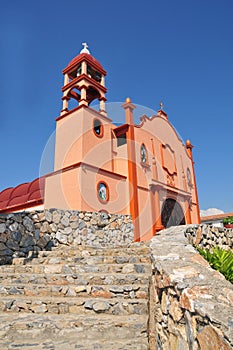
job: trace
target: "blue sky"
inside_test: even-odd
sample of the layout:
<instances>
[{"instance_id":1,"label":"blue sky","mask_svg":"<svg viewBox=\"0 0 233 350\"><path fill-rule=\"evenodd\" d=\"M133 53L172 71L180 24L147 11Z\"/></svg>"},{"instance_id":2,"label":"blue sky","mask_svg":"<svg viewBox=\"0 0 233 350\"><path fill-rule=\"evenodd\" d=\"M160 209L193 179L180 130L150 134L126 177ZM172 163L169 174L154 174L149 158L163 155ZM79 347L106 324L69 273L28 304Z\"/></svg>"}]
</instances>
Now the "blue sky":
<instances>
[{"instance_id":1,"label":"blue sky","mask_svg":"<svg viewBox=\"0 0 233 350\"><path fill-rule=\"evenodd\" d=\"M107 98L109 102L124 101L129 95L134 103L145 106L157 112L161 99L170 120L184 140L189 139L195 147L193 151L201 210L214 207L227 212L233 211L233 184L232 177L233 169L232 152L233 108L233 0L176 0L146 0L139 2L129 0L107 1L50 0L37 2L25 0L13 0L1 3L0 24L0 65L1 69L0 90L0 139L1 155L0 190L32 180L39 176L39 166L44 147L55 129L55 118L59 115L61 108L61 87L63 83L62 69L80 52L82 41L87 41L91 52L102 64L108 73L106 83L108 90Z\"/></svg>"}]
</instances>

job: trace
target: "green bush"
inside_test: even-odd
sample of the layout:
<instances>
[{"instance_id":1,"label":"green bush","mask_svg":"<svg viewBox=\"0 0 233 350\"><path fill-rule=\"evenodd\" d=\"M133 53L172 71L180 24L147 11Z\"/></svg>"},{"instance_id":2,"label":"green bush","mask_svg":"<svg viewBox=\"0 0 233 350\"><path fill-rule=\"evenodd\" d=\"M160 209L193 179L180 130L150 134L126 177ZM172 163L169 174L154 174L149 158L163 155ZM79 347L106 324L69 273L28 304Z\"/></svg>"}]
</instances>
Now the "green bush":
<instances>
[{"instance_id":1,"label":"green bush","mask_svg":"<svg viewBox=\"0 0 233 350\"><path fill-rule=\"evenodd\" d=\"M223 224L233 224L233 216L229 216L223 219Z\"/></svg>"},{"instance_id":2,"label":"green bush","mask_svg":"<svg viewBox=\"0 0 233 350\"><path fill-rule=\"evenodd\" d=\"M232 283L233 283L233 254L231 250L224 250L222 249L218 246L216 246L211 253L209 250L202 250L201 248L197 247L196 248L200 254L202 256L208 261L211 267L217 270L224 275L226 279Z\"/></svg>"}]
</instances>

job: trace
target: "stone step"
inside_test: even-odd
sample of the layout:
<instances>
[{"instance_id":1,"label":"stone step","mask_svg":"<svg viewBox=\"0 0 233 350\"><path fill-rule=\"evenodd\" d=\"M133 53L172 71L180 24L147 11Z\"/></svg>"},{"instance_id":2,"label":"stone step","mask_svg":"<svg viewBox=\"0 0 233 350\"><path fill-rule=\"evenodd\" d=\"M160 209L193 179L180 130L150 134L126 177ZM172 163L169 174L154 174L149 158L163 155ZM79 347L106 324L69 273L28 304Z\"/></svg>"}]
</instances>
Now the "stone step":
<instances>
[{"instance_id":1,"label":"stone step","mask_svg":"<svg viewBox=\"0 0 233 350\"><path fill-rule=\"evenodd\" d=\"M0 315L0 344L0 348L9 349L13 349L17 348L26 349L32 348L37 349L64 349L65 344L67 349L133 349L130 345L134 345L134 349L143 349L148 349L147 331L147 317L138 315L139 316L114 316L102 314L98 314L98 323L95 317L86 316L66 315L65 319L63 315L40 315L36 314L30 315L24 313L20 313L17 318L12 318L12 314Z\"/></svg>"},{"instance_id":2,"label":"stone step","mask_svg":"<svg viewBox=\"0 0 233 350\"><path fill-rule=\"evenodd\" d=\"M103 247L83 246L79 245L74 247L75 246L61 246L52 248L52 250L48 251L45 252L51 255L57 256L57 254L60 254L67 257L70 256L77 256L83 254L83 252L87 253L92 256L99 255L106 255L104 256L113 255L123 255L121 254L130 255L147 255L150 250L149 245L149 243L142 242L140 243L134 243L129 246L121 246L113 247L111 246L107 247ZM43 251L37 253L39 253L39 256L42 252Z\"/></svg>"},{"instance_id":3,"label":"stone step","mask_svg":"<svg viewBox=\"0 0 233 350\"><path fill-rule=\"evenodd\" d=\"M38 300L38 297L29 296L25 297L15 296L9 296L0 298L0 313L7 313L12 312L17 314L21 312L43 314L47 313L64 314L89 315L94 313L97 317L97 323L99 313L103 313L111 315L148 315L148 304L147 300L141 299L128 299L116 298L112 299L94 298L81 298L68 297L64 298L54 297L43 297L42 300Z\"/></svg>"},{"instance_id":4,"label":"stone step","mask_svg":"<svg viewBox=\"0 0 233 350\"><path fill-rule=\"evenodd\" d=\"M36 257L61 257L66 258L75 257L79 258L84 257L90 257L99 256L110 257L114 256L116 257L123 256L127 257L140 256L148 257L150 250L148 246L140 246L135 248L133 244L132 248L128 247L124 247L98 248L83 246L72 247L66 246L61 247L61 246L54 248L49 251L39 251L34 253ZM33 252L29 253L33 255Z\"/></svg>"},{"instance_id":5,"label":"stone step","mask_svg":"<svg viewBox=\"0 0 233 350\"><path fill-rule=\"evenodd\" d=\"M105 255L99 256L93 256L83 257L72 256L68 257L62 256L56 255L58 256L48 255L40 257L33 253L33 255L28 258L15 258L12 260L12 264L8 265L0 265L0 271L4 270L7 267L14 265L37 265L54 263L59 264L81 264L79 265L87 264L91 265L102 264L125 264L129 263L134 264L138 264L142 263L149 264L151 263L149 256L140 255L136 255L132 256L123 254L121 255L103 256Z\"/></svg>"},{"instance_id":6,"label":"stone step","mask_svg":"<svg viewBox=\"0 0 233 350\"><path fill-rule=\"evenodd\" d=\"M1 286L11 284L19 286L24 284L26 285L30 283L34 284L47 285L65 285L72 284L76 286L83 285L120 285L143 284L149 284L149 275L143 274L134 274L110 273L106 274L102 273L85 273L75 274L63 273L59 270L63 267L59 265L52 265L42 274L32 274L28 273L20 274L0 274L0 282Z\"/></svg>"},{"instance_id":7,"label":"stone step","mask_svg":"<svg viewBox=\"0 0 233 350\"><path fill-rule=\"evenodd\" d=\"M18 285L11 284L7 285L3 284L0 287L0 293L1 297L8 296L27 296L50 297L92 297L110 298L139 299L148 299L148 285L142 285L144 284L125 285L121 286L117 285L92 285L94 286L86 285L81 286L67 285L40 285L36 284Z\"/></svg>"},{"instance_id":8,"label":"stone step","mask_svg":"<svg viewBox=\"0 0 233 350\"><path fill-rule=\"evenodd\" d=\"M14 265L37 264L47 264L51 261L56 261L56 263L60 263L64 262L69 263L73 263L86 264L84 263L93 264L107 264L138 263L150 263L150 259L149 255L139 255L141 254L129 255L123 253L116 255L112 251L112 255L103 255L104 253L103 251L101 255L93 255L81 256L77 254L73 256L65 256L58 253L56 254L48 254L44 252L38 256L36 254L32 255L28 258L14 258L12 264Z\"/></svg>"},{"instance_id":9,"label":"stone step","mask_svg":"<svg viewBox=\"0 0 233 350\"><path fill-rule=\"evenodd\" d=\"M97 318L91 315L67 315L64 319L64 315L52 314L31 314L20 312L17 318L10 313L6 314L0 313L0 327L1 337L5 331L6 332L13 330L18 331L32 330L37 328L49 330L54 330L53 334L66 329L76 329L76 331L81 330L80 327L89 329L91 323L97 331L107 331L108 328L115 327L120 329L125 328L128 330L140 333L146 334L147 330L147 318L143 315L122 315L124 316L114 315L115 316L104 314L98 314L98 324L95 325ZM88 338L88 335L84 336Z\"/></svg>"},{"instance_id":10,"label":"stone step","mask_svg":"<svg viewBox=\"0 0 233 350\"><path fill-rule=\"evenodd\" d=\"M115 341L105 339L99 340L93 339L85 340L81 341L76 339L72 341L65 340L59 341L51 341L48 339L41 343L38 338L33 341L32 339L28 340L29 341L23 340L21 342L11 341L0 341L0 350L10 350L14 349L31 350L62 350L66 349L73 350L119 350L149 350L149 345L147 339L131 339L113 340Z\"/></svg>"},{"instance_id":11,"label":"stone step","mask_svg":"<svg viewBox=\"0 0 233 350\"><path fill-rule=\"evenodd\" d=\"M51 251L30 252L28 258L14 258L12 265L0 265L0 349L22 349L89 350L107 349L112 350L148 350L148 291L151 274L151 265L148 245L141 243L136 243L129 247L111 247L97 248L80 246L55 248Z\"/></svg>"},{"instance_id":12,"label":"stone step","mask_svg":"<svg viewBox=\"0 0 233 350\"><path fill-rule=\"evenodd\" d=\"M55 258L51 258L46 264L41 264L37 262L37 264L15 265L4 265L0 266L0 275L3 274L38 273L40 274L45 273L52 269L61 273L79 274L82 273L130 273L151 273L151 267L149 264L141 263L136 263L132 264L128 263L123 264L107 263L95 263L89 260L80 262L76 264L72 263L61 263L59 259ZM53 266L56 265L56 267Z\"/></svg>"}]
</instances>

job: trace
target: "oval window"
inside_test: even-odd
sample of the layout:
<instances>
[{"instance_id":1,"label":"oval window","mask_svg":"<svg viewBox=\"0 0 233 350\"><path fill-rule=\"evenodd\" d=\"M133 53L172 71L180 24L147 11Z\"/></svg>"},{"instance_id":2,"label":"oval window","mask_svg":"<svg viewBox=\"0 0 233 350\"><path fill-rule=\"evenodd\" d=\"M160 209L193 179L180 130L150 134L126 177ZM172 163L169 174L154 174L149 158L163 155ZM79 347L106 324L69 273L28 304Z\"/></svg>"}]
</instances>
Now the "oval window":
<instances>
[{"instance_id":1,"label":"oval window","mask_svg":"<svg viewBox=\"0 0 233 350\"><path fill-rule=\"evenodd\" d=\"M143 163L147 163L147 152L146 148L144 144L143 145L142 143L140 152L141 156L141 162Z\"/></svg>"},{"instance_id":2,"label":"oval window","mask_svg":"<svg viewBox=\"0 0 233 350\"><path fill-rule=\"evenodd\" d=\"M109 190L107 184L104 182L99 182L97 188L98 193L98 197L101 202L107 202L109 198Z\"/></svg>"},{"instance_id":3,"label":"oval window","mask_svg":"<svg viewBox=\"0 0 233 350\"><path fill-rule=\"evenodd\" d=\"M100 120L96 119L94 121L93 129L96 136L101 137L103 136L103 126Z\"/></svg>"}]
</instances>

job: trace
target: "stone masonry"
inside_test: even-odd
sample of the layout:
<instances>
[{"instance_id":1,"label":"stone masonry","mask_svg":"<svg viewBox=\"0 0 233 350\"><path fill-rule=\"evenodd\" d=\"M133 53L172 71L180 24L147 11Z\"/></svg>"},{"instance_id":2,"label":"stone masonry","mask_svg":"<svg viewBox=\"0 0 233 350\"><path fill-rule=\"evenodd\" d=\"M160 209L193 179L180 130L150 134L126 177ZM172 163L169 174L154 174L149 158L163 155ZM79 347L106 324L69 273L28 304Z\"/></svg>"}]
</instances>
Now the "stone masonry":
<instances>
[{"instance_id":1,"label":"stone masonry","mask_svg":"<svg viewBox=\"0 0 233 350\"><path fill-rule=\"evenodd\" d=\"M216 228L205 225L191 225L174 227L161 231L148 243L133 243L133 225L129 216L82 212L66 211L54 209L42 211L0 215L0 296L0 350L15 349L49 349L61 350L65 349L94 350L108 349L119 350L221 350L233 349L233 287L221 274L211 268L193 246L197 245L203 248L211 248L217 245L225 249L232 249L233 230Z\"/></svg>"},{"instance_id":2,"label":"stone masonry","mask_svg":"<svg viewBox=\"0 0 233 350\"><path fill-rule=\"evenodd\" d=\"M189 242L185 236L196 243L205 240L208 233L211 237L209 246L212 241L219 245L222 238L217 230L217 235L214 234L213 228L201 227L191 225L187 226L172 227L160 232L150 241L153 274L150 300L154 299L154 305L152 302L150 311L151 315L151 333L155 336L152 349L165 350L169 349L190 350L228 350L233 348L233 286L219 272L212 269L206 260L204 260ZM226 231L228 235L227 239L231 237L230 245L232 246L232 232Z\"/></svg>"},{"instance_id":3,"label":"stone masonry","mask_svg":"<svg viewBox=\"0 0 233 350\"><path fill-rule=\"evenodd\" d=\"M77 246L69 247L62 246L46 252L40 251L36 259L18 258L13 259L12 264L0 266L0 279L1 283L0 292L0 350L21 349L25 350L40 349L72 350L77 349L82 350L107 349L120 350L125 349L148 350L148 294L151 269L148 244L137 243L130 246L105 248Z\"/></svg>"},{"instance_id":4,"label":"stone masonry","mask_svg":"<svg viewBox=\"0 0 233 350\"><path fill-rule=\"evenodd\" d=\"M133 226L131 217L127 215L118 215L101 213L89 212L67 211L55 209L51 210L24 212L9 214L0 214L0 264L10 263L14 257L25 257L36 253L42 250L50 250L53 246L63 245L67 246L74 245L101 246L112 245L110 246L123 245L132 243L134 239Z\"/></svg>"},{"instance_id":5,"label":"stone masonry","mask_svg":"<svg viewBox=\"0 0 233 350\"><path fill-rule=\"evenodd\" d=\"M185 235L190 243L199 247L202 249L208 249L210 250L218 245L221 248L225 250L229 249L233 250L233 230L228 228L214 227L214 226L203 224L205 225L192 225L186 230Z\"/></svg>"}]
</instances>

